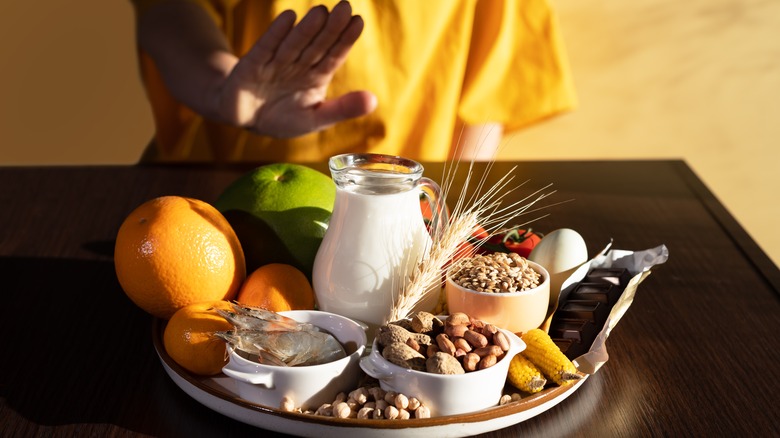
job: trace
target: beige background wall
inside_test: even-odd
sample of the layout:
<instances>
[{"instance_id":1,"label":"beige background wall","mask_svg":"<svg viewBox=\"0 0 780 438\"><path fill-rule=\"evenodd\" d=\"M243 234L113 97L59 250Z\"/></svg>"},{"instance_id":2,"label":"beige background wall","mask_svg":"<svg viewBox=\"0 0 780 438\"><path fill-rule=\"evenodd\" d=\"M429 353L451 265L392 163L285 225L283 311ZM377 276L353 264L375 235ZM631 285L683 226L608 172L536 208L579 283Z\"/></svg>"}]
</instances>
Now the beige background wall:
<instances>
[{"instance_id":1,"label":"beige background wall","mask_svg":"<svg viewBox=\"0 0 780 438\"><path fill-rule=\"evenodd\" d=\"M776 262L780 265L780 235L776 225L780 210L777 193L780 183L780 2L756 0L589 0L552 0L558 9L580 100L579 109L510 137L500 158L554 159L571 158L684 158ZM0 8L0 165L133 163L154 131L135 65L133 15L129 0L85 0L76 4L55 0L41 0L32 2L5 2Z\"/></svg>"}]
</instances>

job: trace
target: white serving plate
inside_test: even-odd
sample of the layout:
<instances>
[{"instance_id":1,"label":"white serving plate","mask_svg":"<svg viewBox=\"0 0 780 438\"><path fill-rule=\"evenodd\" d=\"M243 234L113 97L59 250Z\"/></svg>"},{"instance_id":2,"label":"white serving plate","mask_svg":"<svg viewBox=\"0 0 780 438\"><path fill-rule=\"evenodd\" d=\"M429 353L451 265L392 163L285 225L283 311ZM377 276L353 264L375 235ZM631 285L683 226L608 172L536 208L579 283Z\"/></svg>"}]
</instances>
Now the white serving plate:
<instances>
[{"instance_id":1,"label":"white serving plate","mask_svg":"<svg viewBox=\"0 0 780 438\"><path fill-rule=\"evenodd\" d=\"M153 341L155 349L166 372L178 387L201 404L221 414L238 421L264 429L283 433L321 438L330 437L343 438L345 432L359 432L361 437L450 437L475 435L509 427L536 416L554 407L576 391L584 383L586 377L568 386L548 388L539 393L525 397L519 401L468 414L436 417L427 419L394 420L371 420L343 419L288 412L252 403L239 398L235 380L223 375L204 377L193 375L176 364L165 352L162 341L165 321L155 320L153 326Z\"/></svg>"}]
</instances>

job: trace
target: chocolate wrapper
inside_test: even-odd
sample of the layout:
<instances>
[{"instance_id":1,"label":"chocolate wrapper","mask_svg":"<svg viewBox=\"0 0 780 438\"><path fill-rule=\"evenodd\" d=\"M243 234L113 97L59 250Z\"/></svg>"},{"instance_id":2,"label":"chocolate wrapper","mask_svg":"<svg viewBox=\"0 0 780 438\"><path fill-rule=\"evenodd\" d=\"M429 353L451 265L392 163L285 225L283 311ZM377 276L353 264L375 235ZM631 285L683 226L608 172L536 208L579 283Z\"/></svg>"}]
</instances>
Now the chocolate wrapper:
<instances>
[{"instance_id":1,"label":"chocolate wrapper","mask_svg":"<svg viewBox=\"0 0 780 438\"><path fill-rule=\"evenodd\" d=\"M558 301L580 283L593 268L615 268L626 269L632 277L617 301L612 307L604 325L596 336L588 352L579 356L573 361L580 372L593 375L609 358L606 346L606 341L610 333L631 305L639 285L651 272L651 268L667 261L669 252L665 245L641 251L631 251L616 249L611 249L612 242L595 257L581 266L563 283L558 297Z\"/></svg>"}]
</instances>

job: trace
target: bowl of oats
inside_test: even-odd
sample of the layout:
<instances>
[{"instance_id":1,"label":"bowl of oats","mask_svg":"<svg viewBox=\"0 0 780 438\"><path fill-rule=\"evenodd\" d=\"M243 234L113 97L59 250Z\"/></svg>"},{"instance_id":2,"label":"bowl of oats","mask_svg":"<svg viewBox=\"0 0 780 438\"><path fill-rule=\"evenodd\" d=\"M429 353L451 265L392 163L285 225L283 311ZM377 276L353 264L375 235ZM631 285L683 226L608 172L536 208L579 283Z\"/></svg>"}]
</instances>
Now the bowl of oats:
<instances>
[{"instance_id":1,"label":"bowl of oats","mask_svg":"<svg viewBox=\"0 0 780 438\"><path fill-rule=\"evenodd\" d=\"M462 312L516 333L523 332L540 326L544 322L550 302L550 275L544 267L513 253L478 254L458 260L447 270L445 291L449 313Z\"/></svg>"}]
</instances>

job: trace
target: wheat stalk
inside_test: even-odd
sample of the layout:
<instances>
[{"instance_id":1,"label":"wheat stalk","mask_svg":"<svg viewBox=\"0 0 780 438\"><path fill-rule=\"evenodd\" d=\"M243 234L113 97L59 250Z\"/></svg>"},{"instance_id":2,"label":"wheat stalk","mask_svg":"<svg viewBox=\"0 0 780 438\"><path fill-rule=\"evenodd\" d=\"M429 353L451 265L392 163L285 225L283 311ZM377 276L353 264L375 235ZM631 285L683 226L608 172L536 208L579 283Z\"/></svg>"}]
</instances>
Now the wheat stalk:
<instances>
[{"instance_id":1,"label":"wheat stalk","mask_svg":"<svg viewBox=\"0 0 780 438\"><path fill-rule=\"evenodd\" d=\"M442 271L446 265L456 254L461 243L468 239L479 224L488 231L488 238L503 229L510 222L522 215L541 210L530 208L538 202L555 193L554 191L545 193L551 184L539 189L522 199L505 206L501 205L506 197L528 181L513 186L515 167L493 185L485 189L487 178L494 162L490 161L481 177L476 183L476 187L468 195L474 173L474 161L471 160L465 181L461 189L455 206L443 227L435 227L435 231L432 235L432 244L428 251L416 264L407 281L402 281L401 288L395 299L385 322L394 321L408 317L412 310L432 293L437 293L441 290ZM459 159L452 166L445 165L444 180L441 186L441 199L447 199L447 194L452 188L455 173L459 164ZM438 215L434 213L433 224L439 223ZM539 220L544 215L531 220Z\"/></svg>"}]
</instances>

